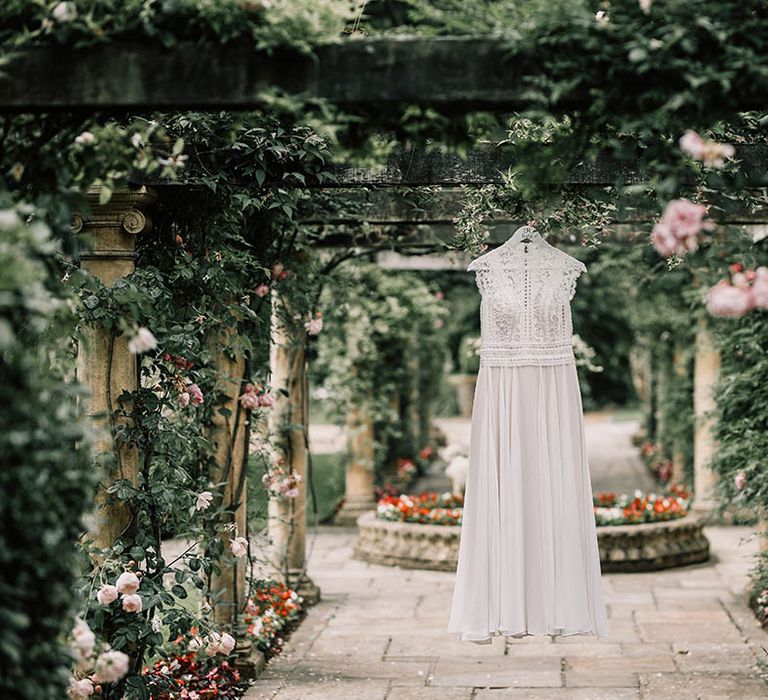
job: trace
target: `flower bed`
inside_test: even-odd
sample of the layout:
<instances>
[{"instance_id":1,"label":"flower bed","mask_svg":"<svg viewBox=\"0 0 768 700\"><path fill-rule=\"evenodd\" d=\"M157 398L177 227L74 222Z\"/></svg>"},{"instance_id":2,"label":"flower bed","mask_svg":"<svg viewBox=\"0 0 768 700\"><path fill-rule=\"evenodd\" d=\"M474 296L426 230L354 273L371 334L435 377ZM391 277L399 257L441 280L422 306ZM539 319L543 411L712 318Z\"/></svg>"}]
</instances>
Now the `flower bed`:
<instances>
[{"instance_id":1,"label":"flower bed","mask_svg":"<svg viewBox=\"0 0 768 700\"><path fill-rule=\"evenodd\" d=\"M619 495L613 492L597 492L594 497L593 505L597 526L623 525L647 522L655 522L671 520L687 516L690 494L682 487L675 485L669 488L668 494L659 494L653 493L643 494L639 490L635 492L633 497L623 494Z\"/></svg>"},{"instance_id":2,"label":"flower bed","mask_svg":"<svg viewBox=\"0 0 768 700\"><path fill-rule=\"evenodd\" d=\"M273 581L260 581L254 584L255 589L245 608L245 621L248 633L256 647L269 658L279 652L285 637L296 625L305 613L302 607L303 598L293 590L280 583Z\"/></svg>"},{"instance_id":3,"label":"flower bed","mask_svg":"<svg viewBox=\"0 0 768 700\"><path fill-rule=\"evenodd\" d=\"M424 493L417 495L384 496L378 501L377 510L377 517L386 520L426 524L449 525L461 525L463 497L446 492L442 494L432 493Z\"/></svg>"},{"instance_id":4,"label":"flower bed","mask_svg":"<svg viewBox=\"0 0 768 700\"><path fill-rule=\"evenodd\" d=\"M239 673L232 662L212 655L208 645L198 635L194 627L188 635L178 637L173 644L173 653L169 658L161 659L144 671L150 693L151 700L221 700L240 698L245 689ZM246 631L254 646L269 658L279 653L285 638L297 625L304 613L301 596L283 584L269 579L253 583L253 593L246 603L244 619L247 626Z\"/></svg>"},{"instance_id":5,"label":"flower bed","mask_svg":"<svg viewBox=\"0 0 768 700\"><path fill-rule=\"evenodd\" d=\"M624 525L673 520L687 515L690 495L684 488L675 485L665 494L634 492L633 496L611 492L597 492L593 498L593 507L597 526ZM449 493L425 493L416 495L402 494L398 496L386 495L379 499L377 506L377 518L390 521L440 525L462 525L463 496Z\"/></svg>"}]
</instances>

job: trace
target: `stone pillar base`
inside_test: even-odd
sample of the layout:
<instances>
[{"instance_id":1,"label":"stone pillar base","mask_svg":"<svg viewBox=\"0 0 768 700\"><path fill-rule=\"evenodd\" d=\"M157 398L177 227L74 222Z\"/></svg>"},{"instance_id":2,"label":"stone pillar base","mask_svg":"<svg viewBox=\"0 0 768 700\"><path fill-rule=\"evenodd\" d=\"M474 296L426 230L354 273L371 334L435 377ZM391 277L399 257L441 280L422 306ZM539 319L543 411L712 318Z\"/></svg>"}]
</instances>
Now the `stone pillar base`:
<instances>
[{"instance_id":1,"label":"stone pillar base","mask_svg":"<svg viewBox=\"0 0 768 700\"><path fill-rule=\"evenodd\" d=\"M299 570L289 570L287 585L298 593L303 599L305 605L313 605L319 602L321 597L321 593L320 588L316 585L305 571Z\"/></svg>"},{"instance_id":2,"label":"stone pillar base","mask_svg":"<svg viewBox=\"0 0 768 700\"><path fill-rule=\"evenodd\" d=\"M376 503L373 498L363 500L353 500L347 499L334 517L334 524L348 526L352 526L356 525L359 516L367 512L375 511L376 507Z\"/></svg>"},{"instance_id":3,"label":"stone pillar base","mask_svg":"<svg viewBox=\"0 0 768 700\"><path fill-rule=\"evenodd\" d=\"M245 680L251 680L257 678L266 665L266 659L263 653L254 646L249 640L242 642L239 639L236 649L238 655L235 664L241 676Z\"/></svg>"}]
</instances>

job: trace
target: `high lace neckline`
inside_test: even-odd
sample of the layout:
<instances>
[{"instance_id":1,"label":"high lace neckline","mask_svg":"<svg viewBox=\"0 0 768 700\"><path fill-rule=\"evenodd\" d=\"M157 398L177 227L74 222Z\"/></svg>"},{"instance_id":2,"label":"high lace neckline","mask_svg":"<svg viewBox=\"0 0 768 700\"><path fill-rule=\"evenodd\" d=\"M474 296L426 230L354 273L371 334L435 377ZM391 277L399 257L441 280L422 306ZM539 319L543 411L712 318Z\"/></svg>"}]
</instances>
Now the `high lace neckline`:
<instances>
[{"instance_id":1,"label":"high lace neckline","mask_svg":"<svg viewBox=\"0 0 768 700\"><path fill-rule=\"evenodd\" d=\"M476 273L476 282L482 295L481 310L481 366L548 365L574 362L572 346L572 325L570 301L574 295L577 277L587 269L582 262L551 245L532 227L522 226L503 244L473 261L467 269Z\"/></svg>"}]
</instances>

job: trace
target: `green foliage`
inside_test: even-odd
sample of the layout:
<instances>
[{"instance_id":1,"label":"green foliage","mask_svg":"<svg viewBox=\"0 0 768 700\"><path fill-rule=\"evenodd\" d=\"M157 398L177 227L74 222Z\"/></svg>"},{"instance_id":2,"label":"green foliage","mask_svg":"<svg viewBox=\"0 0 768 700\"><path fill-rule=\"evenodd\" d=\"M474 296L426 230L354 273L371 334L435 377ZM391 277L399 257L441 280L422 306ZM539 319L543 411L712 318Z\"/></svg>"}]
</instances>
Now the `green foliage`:
<instances>
[{"instance_id":1,"label":"green foliage","mask_svg":"<svg viewBox=\"0 0 768 700\"><path fill-rule=\"evenodd\" d=\"M4 593L0 617L0 696L33 700L65 697L72 659L61 642L72 626L76 601L72 594L79 566L74 544L83 528L81 514L92 503L95 475L88 456L86 429L77 407L77 391L60 370L73 320L70 307L64 302L58 276L62 274L59 248L42 222L26 227L20 218L29 214L29 210L0 209L0 399L2 410L0 489L0 588Z\"/></svg>"},{"instance_id":2,"label":"green foliage","mask_svg":"<svg viewBox=\"0 0 768 700\"><path fill-rule=\"evenodd\" d=\"M338 268L324 290L321 300L326 326L321 336L313 372L325 388L341 422L345 419L349 407L367 407L373 420L376 445L376 468L381 470L391 467L397 458L414 456L429 437L422 417L428 414L442 376L445 354L442 326L446 308L435 292L415 275L386 273L374 265L346 263Z\"/></svg>"},{"instance_id":3,"label":"green foliage","mask_svg":"<svg viewBox=\"0 0 768 700\"><path fill-rule=\"evenodd\" d=\"M753 312L742 319L720 322L717 327L717 338L721 353L721 378L716 392L717 402L717 419L716 436L719 442L713 465L719 476L718 485L721 510L731 505L740 506L755 515L768 514L768 472L765 459L768 454L768 408L759 397L768 377L768 315L764 312ZM746 484L740 489L735 476L743 471Z\"/></svg>"},{"instance_id":4,"label":"green foliage","mask_svg":"<svg viewBox=\"0 0 768 700\"><path fill-rule=\"evenodd\" d=\"M31 42L48 41L79 47L83 47L115 40L155 40L167 48L185 40L197 43L214 41L222 44L235 41L249 41L259 48L270 49L287 44L304 51L319 41L338 38L346 24L354 20L354 4L346 0L298 0L269 2L234 0L162 0L78 0L74 2L46 2L31 0L6 0L0 15L0 42L8 47L25 45Z\"/></svg>"}]
</instances>

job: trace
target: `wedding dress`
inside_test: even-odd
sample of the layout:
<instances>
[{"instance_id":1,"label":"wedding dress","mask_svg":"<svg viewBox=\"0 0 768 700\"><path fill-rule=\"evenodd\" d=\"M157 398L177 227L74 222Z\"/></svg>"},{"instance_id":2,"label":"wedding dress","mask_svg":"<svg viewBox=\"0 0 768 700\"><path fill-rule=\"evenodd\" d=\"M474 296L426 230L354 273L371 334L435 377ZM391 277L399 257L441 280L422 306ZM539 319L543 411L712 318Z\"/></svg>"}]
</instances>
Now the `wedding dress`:
<instances>
[{"instance_id":1,"label":"wedding dress","mask_svg":"<svg viewBox=\"0 0 768 700\"><path fill-rule=\"evenodd\" d=\"M488 644L497 635L511 636L592 634L604 639L608 633L583 424L582 404L572 346L571 304L578 276L587 269L581 262L547 243L532 227L521 227L505 244L473 261L467 269L474 272L481 295L481 330L480 359L471 424L470 453L457 572L448 629L464 641Z\"/></svg>"}]
</instances>

